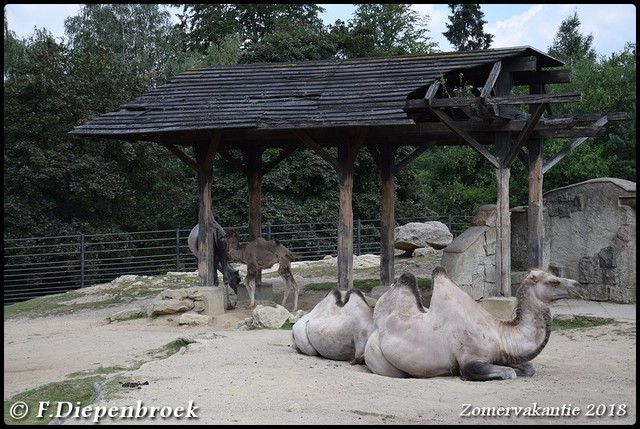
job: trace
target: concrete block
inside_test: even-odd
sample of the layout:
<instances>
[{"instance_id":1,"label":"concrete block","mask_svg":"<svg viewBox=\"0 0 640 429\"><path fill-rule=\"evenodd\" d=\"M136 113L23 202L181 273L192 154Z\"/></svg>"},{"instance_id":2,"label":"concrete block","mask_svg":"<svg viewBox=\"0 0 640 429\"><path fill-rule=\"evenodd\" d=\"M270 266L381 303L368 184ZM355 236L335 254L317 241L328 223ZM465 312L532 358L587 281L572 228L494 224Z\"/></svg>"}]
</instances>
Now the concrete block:
<instances>
[{"instance_id":1,"label":"concrete block","mask_svg":"<svg viewBox=\"0 0 640 429\"><path fill-rule=\"evenodd\" d=\"M512 320L515 315L515 310L517 302L516 297L490 297L482 300L481 305L490 313L499 319L507 321Z\"/></svg>"},{"instance_id":2,"label":"concrete block","mask_svg":"<svg viewBox=\"0 0 640 429\"><path fill-rule=\"evenodd\" d=\"M224 291L223 287L211 286L207 286L203 287L198 287L202 290L203 296L204 306L204 310L201 314L208 316L220 315L225 313L225 300Z\"/></svg>"}]
</instances>

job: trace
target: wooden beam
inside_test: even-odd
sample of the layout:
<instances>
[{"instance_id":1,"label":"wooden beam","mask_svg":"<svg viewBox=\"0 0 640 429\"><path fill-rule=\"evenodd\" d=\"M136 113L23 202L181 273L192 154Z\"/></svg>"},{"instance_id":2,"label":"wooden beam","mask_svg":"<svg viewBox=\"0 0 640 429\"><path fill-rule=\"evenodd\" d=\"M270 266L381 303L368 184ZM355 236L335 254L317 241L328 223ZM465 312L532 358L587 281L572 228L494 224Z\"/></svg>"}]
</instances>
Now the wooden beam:
<instances>
[{"instance_id":1,"label":"wooden beam","mask_svg":"<svg viewBox=\"0 0 640 429\"><path fill-rule=\"evenodd\" d=\"M502 61L497 61L493 66L491 71L481 91L480 96L481 98L485 98L489 96L491 92L502 69Z\"/></svg>"},{"instance_id":2,"label":"wooden beam","mask_svg":"<svg viewBox=\"0 0 640 429\"><path fill-rule=\"evenodd\" d=\"M437 143L437 140L431 140L419 146L410 154L403 160L393 167L393 172L392 170L393 175L397 175L400 171L406 167L425 151L433 146Z\"/></svg>"},{"instance_id":3,"label":"wooden beam","mask_svg":"<svg viewBox=\"0 0 640 429\"><path fill-rule=\"evenodd\" d=\"M561 160L578 147L589 137L581 137L576 139L561 150L544 164L543 173L545 173ZM600 128L605 125L608 121L606 114L593 124L594 127L598 127Z\"/></svg>"},{"instance_id":4,"label":"wooden beam","mask_svg":"<svg viewBox=\"0 0 640 429\"><path fill-rule=\"evenodd\" d=\"M552 103L559 103L578 102L582 101L582 95L578 92L570 92L572 93L550 94L514 95L486 97L483 102L481 98L477 97L462 97L442 98L432 99L428 106L433 108L440 107L449 107L458 108L466 106L471 107L479 105L508 105L529 104ZM406 100L405 108L412 109L426 108L426 101L419 99Z\"/></svg>"},{"instance_id":5,"label":"wooden beam","mask_svg":"<svg viewBox=\"0 0 640 429\"><path fill-rule=\"evenodd\" d=\"M318 155L323 159L339 173L341 168L340 163L329 153L323 148L315 142L312 138L302 131L295 130L291 132L302 141L306 145L310 148Z\"/></svg>"},{"instance_id":6,"label":"wooden beam","mask_svg":"<svg viewBox=\"0 0 640 429\"><path fill-rule=\"evenodd\" d=\"M438 109L431 109L432 113L436 116L455 133L459 136L475 150L488 161L495 167L493 168L499 168L499 164L496 158L489 152L469 134L463 130L459 129L454 121L448 117L445 113Z\"/></svg>"},{"instance_id":7,"label":"wooden beam","mask_svg":"<svg viewBox=\"0 0 640 429\"><path fill-rule=\"evenodd\" d=\"M262 167L262 175L266 174L272 170L276 166L285 159L293 153L297 149L294 147L290 147L281 150L278 156Z\"/></svg>"},{"instance_id":8,"label":"wooden beam","mask_svg":"<svg viewBox=\"0 0 640 429\"><path fill-rule=\"evenodd\" d=\"M161 145L165 147L187 165L196 171L198 171L198 167L197 163L180 149L172 144L163 142L157 142Z\"/></svg>"},{"instance_id":9,"label":"wooden beam","mask_svg":"<svg viewBox=\"0 0 640 429\"><path fill-rule=\"evenodd\" d=\"M537 122L544 112L548 104L540 104L536 106L533 114L528 119L524 127L518 136L515 142L504 161L506 167L510 168L518 153L524 145L529 139Z\"/></svg>"},{"instance_id":10,"label":"wooden beam","mask_svg":"<svg viewBox=\"0 0 640 429\"><path fill-rule=\"evenodd\" d=\"M563 84L571 82L572 70L550 70L548 71L534 71L516 72L512 73L514 84L520 86L520 85L549 84Z\"/></svg>"}]
</instances>

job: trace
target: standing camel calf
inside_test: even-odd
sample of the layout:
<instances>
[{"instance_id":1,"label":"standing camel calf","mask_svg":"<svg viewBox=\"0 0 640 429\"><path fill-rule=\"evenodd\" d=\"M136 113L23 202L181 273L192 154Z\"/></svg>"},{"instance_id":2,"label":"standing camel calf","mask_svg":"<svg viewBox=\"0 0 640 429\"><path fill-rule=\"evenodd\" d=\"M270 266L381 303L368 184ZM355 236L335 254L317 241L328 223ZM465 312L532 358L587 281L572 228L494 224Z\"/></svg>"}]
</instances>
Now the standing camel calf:
<instances>
[{"instance_id":1,"label":"standing camel calf","mask_svg":"<svg viewBox=\"0 0 640 429\"><path fill-rule=\"evenodd\" d=\"M275 263L279 263L278 273L284 280L286 285L282 305L284 307L288 297L290 290L294 290L294 303L293 312L297 311L298 307L299 287L296 282L291 271L291 263L294 259L293 253L277 240L267 240L261 237L255 239L243 246L240 246L236 231L230 231L226 233L226 237L229 255L233 261L242 263L247 266L247 274L245 279L245 283L250 299L249 308L255 308L255 300L256 278L259 270L271 268Z\"/></svg>"}]
</instances>

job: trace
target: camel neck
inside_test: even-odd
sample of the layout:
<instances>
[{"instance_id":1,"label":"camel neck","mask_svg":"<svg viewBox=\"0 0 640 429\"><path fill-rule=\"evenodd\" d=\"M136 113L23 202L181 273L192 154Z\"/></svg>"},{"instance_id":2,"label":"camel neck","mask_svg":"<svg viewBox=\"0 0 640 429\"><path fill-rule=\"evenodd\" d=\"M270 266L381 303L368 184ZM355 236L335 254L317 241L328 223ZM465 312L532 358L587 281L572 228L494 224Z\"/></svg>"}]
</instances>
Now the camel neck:
<instances>
[{"instance_id":1,"label":"camel neck","mask_svg":"<svg viewBox=\"0 0 640 429\"><path fill-rule=\"evenodd\" d=\"M501 323L504 330L503 340L504 348L504 358L508 364L517 364L532 360L541 352L546 345L550 336L552 319L549 307L534 296L530 287L523 285L518 292L518 300L515 318L511 321Z\"/></svg>"}]
</instances>

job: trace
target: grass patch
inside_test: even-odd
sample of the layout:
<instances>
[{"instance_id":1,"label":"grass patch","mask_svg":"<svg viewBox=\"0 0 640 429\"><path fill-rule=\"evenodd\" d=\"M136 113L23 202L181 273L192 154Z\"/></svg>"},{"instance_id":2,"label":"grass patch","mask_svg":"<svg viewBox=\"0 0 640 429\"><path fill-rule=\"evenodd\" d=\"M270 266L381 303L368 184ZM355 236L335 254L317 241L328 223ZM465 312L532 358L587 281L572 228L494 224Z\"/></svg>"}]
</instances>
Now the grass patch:
<instances>
[{"instance_id":1,"label":"grass patch","mask_svg":"<svg viewBox=\"0 0 640 429\"><path fill-rule=\"evenodd\" d=\"M280 329L287 330L291 330L294 324L294 323L290 322L292 321L287 320L281 327Z\"/></svg>"},{"instance_id":2,"label":"grass patch","mask_svg":"<svg viewBox=\"0 0 640 429\"><path fill-rule=\"evenodd\" d=\"M108 376L115 374L139 369L142 365L150 360L157 360L164 359L178 352L185 343L179 339L171 342L161 347L146 352L150 359L138 361L130 366L120 366L100 367L94 370L81 371L70 374L71 380L51 383L16 395L9 400L4 402L4 415L5 423L19 425L47 425L53 419L48 415L56 413L58 406L56 402L69 402L74 407L82 408L95 402L97 395L93 387L94 381L102 384L106 395L112 395L122 388L121 377L116 377L109 380ZM10 416L10 407L18 401L26 402L29 410L25 418L17 420ZM39 404L46 401L50 402L49 408L41 418L37 418ZM68 407L64 405L62 412L68 411Z\"/></svg>"},{"instance_id":3,"label":"grass patch","mask_svg":"<svg viewBox=\"0 0 640 429\"><path fill-rule=\"evenodd\" d=\"M91 405L95 401L97 394L92 386L92 382L101 382L105 379L102 377L95 376L87 378L69 380L51 383L34 389L17 394L8 401L4 401L4 420L5 424L14 425L47 425L52 419L49 414L55 414L58 406L57 402L68 402L80 408ZM28 407L28 413L24 418L17 420L12 417L10 411L12 405L19 401L26 403ZM47 410L43 413L43 417L38 418L38 412L40 404L48 401L50 404ZM61 410L64 414L68 410L68 406L63 404Z\"/></svg>"},{"instance_id":4,"label":"grass patch","mask_svg":"<svg viewBox=\"0 0 640 429\"><path fill-rule=\"evenodd\" d=\"M584 316L576 316L571 318L553 318L552 323L552 330L578 329L595 327L596 326L601 326L616 323L615 319L607 318L603 318Z\"/></svg>"},{"instance_id":5,"label":"grass patch","mask_svg":"<svg viewBox=\"0 0 640 429\"><path fill-rule=\"evenodd\" d=\"M100 285L98 291L94 286L58 294L44 296L4 306L4 320L22 317L28 317L32 318L70 314L85 310L96 310L119 304L130 302L155 296L163 290L185 288L197 286L198 280L196 276L182 275L166 275L157 277L145 276L134 276L132 280L119 282L114 284Z\"/></svg>"}]
</instances>

